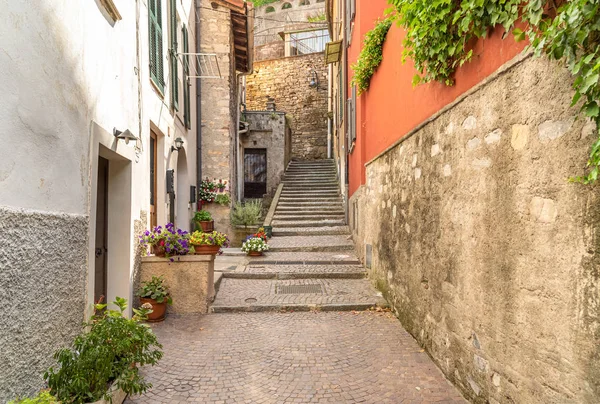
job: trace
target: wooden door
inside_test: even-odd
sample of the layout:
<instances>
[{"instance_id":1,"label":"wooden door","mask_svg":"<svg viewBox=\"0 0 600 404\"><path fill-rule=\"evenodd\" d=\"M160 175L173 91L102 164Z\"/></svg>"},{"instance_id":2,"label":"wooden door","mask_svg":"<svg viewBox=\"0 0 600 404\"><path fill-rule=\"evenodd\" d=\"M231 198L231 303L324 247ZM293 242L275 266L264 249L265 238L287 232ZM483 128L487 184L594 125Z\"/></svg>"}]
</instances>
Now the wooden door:
<instances>
[{"instance_id":1,"label":"wooden door","mask_svg":"<svg viewBox=\"0 0 600 404\"><path fill-rule=\"evenodd\" d=\"M97 200L96 211L95 253L94 299L97 303L101 297L104 297L104 302L106 302L107 290L107 214L108 189L108 173L109 161L99 156L98 165Z\"/></svg>"},{"instance_id":2,"label":"wooden door","mask_svg":"<svg viewBox=\"0 0 600 404\"><path fill-rule=\"evenodd\" d=\"M267 191L267 156L266 149L244 149L244 198L249 199L262 198Z\"/></svg>"}]
</instances>

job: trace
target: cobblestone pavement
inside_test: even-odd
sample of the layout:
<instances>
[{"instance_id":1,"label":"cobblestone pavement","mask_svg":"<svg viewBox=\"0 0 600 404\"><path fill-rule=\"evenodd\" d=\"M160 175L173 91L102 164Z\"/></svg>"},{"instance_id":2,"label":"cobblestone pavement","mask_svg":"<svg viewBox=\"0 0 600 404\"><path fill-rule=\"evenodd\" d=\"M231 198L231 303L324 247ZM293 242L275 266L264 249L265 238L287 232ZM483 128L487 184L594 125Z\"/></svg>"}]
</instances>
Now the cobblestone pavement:
<instances>
[{"instance_id":1,"label":"cobblestone pavement","mask_svg":"<svg viewBox=\"0 0 600 404\"><path fill-rule=\"evenodd\" d=\"M381 294L374 289L366 279L304 279L284 280L240 279L223 279L217 296L212 306L215 311L227 307L239 310L255 308L259 309L266 306L274 308L298 305L315 305L319 306L326 305L385 305L385 300L381 299Z\"/></svg>"},{"instance_id":2,"label":"cobblestone pavement","mask_svg":"<svg viewBox=\"0 0 600 404\"><path fill-rule=\"evenodd\" d=\"M347 235L312 235L310 236L296 236L274 237L269 242L269 247L275 251L284 249L288 249L329 248L335 248L339 250L351 250L355 247L352 241Z\"/></svg>"},{"instance_id":3,"label":"cobblestone pavement","mask_svg":"<svg viewBox=\"0 0 600 404\"><path fill-rule=\"evenodd\" d=\"M156 367L142 369L143 373L154 386L151 390L142 396L129 397L127 403L150 403L154 404L195 402L211 404L222 403L339 403L465 403L456 389L447 382L439 370L413 339L400 325L398 321L387 313L359 312L330 313L307 312L303 313L250 313L216 314L204 316L171 317L153 327L164 347L164 357Z\"/></svg>"}]
</instances>

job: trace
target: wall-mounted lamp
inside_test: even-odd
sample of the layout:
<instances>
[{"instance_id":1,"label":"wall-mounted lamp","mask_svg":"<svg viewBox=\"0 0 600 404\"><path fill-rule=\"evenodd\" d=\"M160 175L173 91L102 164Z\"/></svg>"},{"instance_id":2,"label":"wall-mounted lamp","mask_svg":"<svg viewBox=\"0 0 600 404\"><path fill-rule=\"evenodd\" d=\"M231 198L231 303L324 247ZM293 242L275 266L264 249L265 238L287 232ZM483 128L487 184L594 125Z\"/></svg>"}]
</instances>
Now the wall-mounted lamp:
<instances>
[{"instance_id":1,"label":"wall-mounted lamp","mask_svg":"<svg viewBox=\"0 0 600 404\"><path fill-rule=\"evenodd\" d=\"M309 79L309 87L314 88L318 88L319 84L319 80L317 72L315 70L311 70Z\"/></svg>"},{"instance_id":2,"label":"wall-mounted lamp","mask_svg":"<svg viewBox=\"0 0 600 404\"><path fill-rule=\"evenodd\" d=\"M124 139L126 144L128 144L130 140L137 141L138 139L130 130L120 131L115 128L113 130L113 135L119 140Z\"/></svg>"},{"instance_id":3,"label":"wall-mounted lamp","mask_svg":"<svg viewBox=\"0 0 600 404\"><path fill-rule=\"evenodd\" d=\"M172 152L181 150L183 147L184 142L182 138L181 137L177 137L174 142L174 146L171 146L171 150Z\"/></svg>"}]
</instances>

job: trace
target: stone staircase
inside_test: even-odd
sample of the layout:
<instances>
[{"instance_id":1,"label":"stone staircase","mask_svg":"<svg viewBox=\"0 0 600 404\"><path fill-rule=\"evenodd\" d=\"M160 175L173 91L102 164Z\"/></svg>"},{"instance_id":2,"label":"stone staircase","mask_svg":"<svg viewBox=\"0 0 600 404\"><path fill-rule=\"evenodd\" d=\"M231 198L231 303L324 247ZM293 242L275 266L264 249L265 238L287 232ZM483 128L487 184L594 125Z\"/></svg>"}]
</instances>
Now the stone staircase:
<instances>
[{"instance_id":1,"label":"stone staircase","mask_svg":"<svg viewBox=\"0 0 600 404\"><path fill-rule=\"evenodd\" d=\"M212 312L292 310L296 311L319 310L327 311L362 310L386 305L385 301L367 280L365 271L354 253L354 246L345 222L345 215L339 191L335 164L331 159L318 161L292 162L284 175L282 192L273 217L273 237L269 241L270 251L261 257L252 257L247 259L246 265L238 266L235 270L223 272L218 294L212 306Z\"/></svg>"}]
</instances>

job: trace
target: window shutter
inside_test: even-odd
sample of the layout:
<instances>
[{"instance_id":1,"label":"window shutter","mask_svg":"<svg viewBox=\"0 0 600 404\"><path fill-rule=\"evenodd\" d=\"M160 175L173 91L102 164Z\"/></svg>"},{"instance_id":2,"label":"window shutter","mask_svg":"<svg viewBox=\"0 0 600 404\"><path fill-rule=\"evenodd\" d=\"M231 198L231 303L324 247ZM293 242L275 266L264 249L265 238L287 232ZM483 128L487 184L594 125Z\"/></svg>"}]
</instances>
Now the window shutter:
<instances>
[{"instance_id":1,"label":"window shutter","mask_svg":"<svg viewBox=\"0 0 600 404\"><path fill-rule=\"evenodd\" d=\"M184 96L184 120L185 126L189 129L191 129L190 102L190 85L188 80L189 72L189 55L186 54L189 53L189 41L187 27L186 29L185 24L182 29L183 51L185 54L183 58L184 64L184 80L183 84Z\"/></svg>"},{"instance_id":2,"label":"window shutter","mask_svg":"<svg viewBox=\"0 0 600 404\"><path fill-rule=\"evenodd\" d=\"M357 120L356 107L356 101L357 95L356 86L352 86L351 108L351 113L350 118L349 118L352 124L352 136L351 138L353 143L356 139L357 135L356 124Z\"/></svg>"},{"instance_id":3,"label":"window shutter","mask_svg":"<svg viewBox=\"0 0 600 404\"><path fill-rule=\"evenodd\" d=\"M171 103L174 110L178 110L179 106L178 104L179 98L178 71L177 54L178 49L177 36L178 32L177 28L176 5L176 0L170 0L170 16L171 38L170 60L171 80Z\"/></svg>"},{"instance_id":4,"label":"window shutter","mask_svg":"<svg viewBox=\"0 0 600 404\"><path fill-rule=\"evenodd\" d=\"M161 0L149 0L149 48L150 53L149 57L150 61L150 75L152 80L161 91L164 91L163 49L162 46L162 17Z\"/></svg>"}]
</instances>

